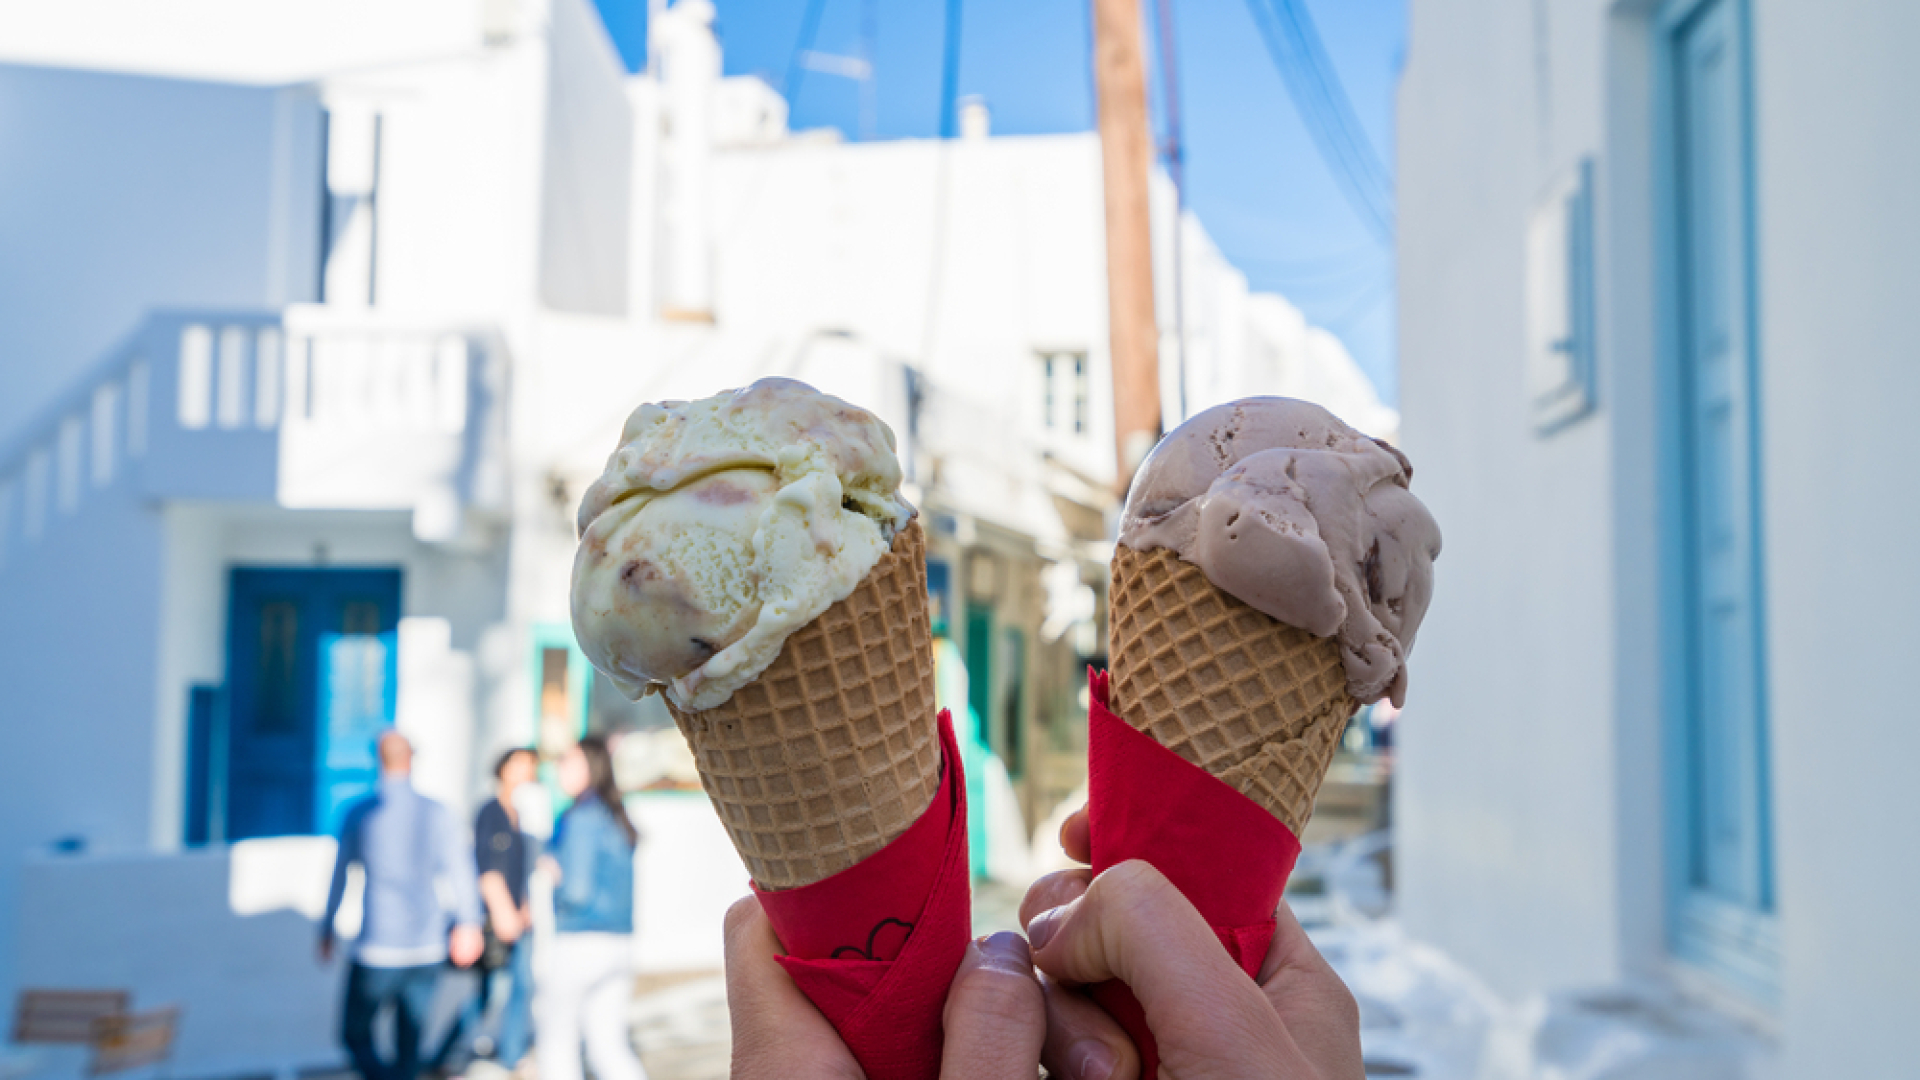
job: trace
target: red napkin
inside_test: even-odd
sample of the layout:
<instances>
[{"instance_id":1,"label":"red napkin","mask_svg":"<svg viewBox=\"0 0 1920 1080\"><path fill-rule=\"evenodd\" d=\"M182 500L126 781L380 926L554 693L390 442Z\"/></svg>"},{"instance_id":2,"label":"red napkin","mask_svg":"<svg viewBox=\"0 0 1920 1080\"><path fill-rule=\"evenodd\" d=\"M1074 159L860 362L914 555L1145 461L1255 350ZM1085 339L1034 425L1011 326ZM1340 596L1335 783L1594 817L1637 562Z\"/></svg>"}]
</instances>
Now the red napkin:
<instances>
[{"instance_id":1,"label":"red napkin","mask_svg":"<svg viewBox=\"0 0 1920 1080\"><path fill-rule=\"evenodd\" d=\"M1142 858L1161 872L1194 904L1240 967L1256 979L1276 929L1274 914L1301 847L1298 838L1266 809L1128 725L1108 708L1108 674L1090 671L1089 766L1089 833L1094 874L1120 862ZM1091 987L1092 996L1129 1032L1142 1056L1143 1080L1154 1080L1158 1064L1157 1048L1138 1001L1124 982L1114 980Z\"/></svg>"},{"instance_id":2,"label":"red napkin","mask_svg":"<svg viewBox=\"0 0 1920 1080\"><path fill-rule=\"evenodd\" d=\"M970 938L970 892L964 775L949 713L942 709L938 718L943 761L941 783L928 810L896 840L855 866L814 884L772 893L753 887L787 954L777 958L793 980L836 1029L871 1080L932 1080L938 1076L942 1050L942 1014L949 987Z\"/></svg>"}]
</instances>

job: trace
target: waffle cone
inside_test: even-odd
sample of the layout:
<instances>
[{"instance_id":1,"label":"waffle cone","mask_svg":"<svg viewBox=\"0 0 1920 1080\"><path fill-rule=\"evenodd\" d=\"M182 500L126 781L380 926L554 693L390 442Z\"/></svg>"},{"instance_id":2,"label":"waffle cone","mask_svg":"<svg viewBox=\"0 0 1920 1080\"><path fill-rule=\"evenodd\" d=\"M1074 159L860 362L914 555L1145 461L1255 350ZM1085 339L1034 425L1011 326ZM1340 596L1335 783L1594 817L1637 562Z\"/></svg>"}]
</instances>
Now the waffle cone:
<instances>
[{"instance_id":1,"label":"waffle cone","mask_svg":"<svg viewBox=\"0 0 1920 1080\"><path fill-rule=\"evenodd\" d=\"M1277 621L1212 585L1200 569L1165 548L1139 552L1120 544L1113 560L1110 604L1112 693L1115 710L1132 726L1265 807L1297 835L1303 831L1346 724L1357 706L1348 692L1338 643Z\"/></svg>"},{"instance_id":2,"label":"waffle cone","mask_svg":"<svg viewBox=\"0 0 1920 1080\"><path fill-rule=\"evenodd\" d=\"M922 815L937 791L940 769L934 673L925 582L925 538L917 519L897 534L891 548L852 594L791 635L768 670L715 708L690 713L667 701L677 725L690 744L705 789L754 881L765 890L807 885L849 868L895 839Z\"/></svg>"}]
</instances>

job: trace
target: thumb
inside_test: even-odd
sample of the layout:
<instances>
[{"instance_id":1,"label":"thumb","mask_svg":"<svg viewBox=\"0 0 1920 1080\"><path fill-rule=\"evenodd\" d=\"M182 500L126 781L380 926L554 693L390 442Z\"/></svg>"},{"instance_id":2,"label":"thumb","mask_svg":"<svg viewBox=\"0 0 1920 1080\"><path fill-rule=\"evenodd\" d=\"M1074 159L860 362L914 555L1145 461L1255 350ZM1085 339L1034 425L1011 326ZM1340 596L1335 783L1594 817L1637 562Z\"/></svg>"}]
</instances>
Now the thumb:
<instances>
[{"instance_id":1,"label":"thumb","mask_svg":"<svg viewBox=\"0 0 1920 1080\"><path fill-rule=\"evenodd\" d=\"M1036 1076L1047 1024L1043 993L1031 965L1027 942L1017 933L1003 932L970 943L950 988L944 1014L944 1044L941 1080L1002 1080L1006 1077Z\"/></svg>"},{"instance_id":2,"label":"thumb","mask_svg":"<svg viewBox=\"0 0 1920 1080\"><path fill-rule=\"evenodd\" d=\"M1299 1056L1259 987L1237 966L1194 905L1154 867L1138 860L1120 863L1096 876L1080 898L1036 917L1028 924L1036 965L1051 978L1070 985L1117 979L1129 984L1160 1046L1163 1071L1170 1075L1298 1075Z\"/></svg>"}]
</instances>

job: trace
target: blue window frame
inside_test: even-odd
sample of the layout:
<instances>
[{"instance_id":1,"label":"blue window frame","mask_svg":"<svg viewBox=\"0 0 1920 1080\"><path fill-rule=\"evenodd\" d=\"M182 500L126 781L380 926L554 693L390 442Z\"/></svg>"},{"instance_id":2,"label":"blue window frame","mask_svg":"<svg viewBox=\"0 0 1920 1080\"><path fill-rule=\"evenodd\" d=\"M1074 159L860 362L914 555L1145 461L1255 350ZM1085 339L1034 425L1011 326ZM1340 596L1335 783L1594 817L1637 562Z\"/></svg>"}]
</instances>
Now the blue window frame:
<instances>
[{"instance_id":1,"label":"blue window frame","mask_svg":"<svg viewBox=\"0 0 1920 1080\"><path fill-rule=\"evenodd\" d=\"M1669 685L1669 940L1675 956L1761 1004L1773 1003L1778 958L1766 742L1765 645L1754 297L1750 112L1745 16L1742 0L1670 0L1657 23L1664 81L1662 140L1668 216L1670 497L1674 677Z\"/></svg>"}]
</instances>

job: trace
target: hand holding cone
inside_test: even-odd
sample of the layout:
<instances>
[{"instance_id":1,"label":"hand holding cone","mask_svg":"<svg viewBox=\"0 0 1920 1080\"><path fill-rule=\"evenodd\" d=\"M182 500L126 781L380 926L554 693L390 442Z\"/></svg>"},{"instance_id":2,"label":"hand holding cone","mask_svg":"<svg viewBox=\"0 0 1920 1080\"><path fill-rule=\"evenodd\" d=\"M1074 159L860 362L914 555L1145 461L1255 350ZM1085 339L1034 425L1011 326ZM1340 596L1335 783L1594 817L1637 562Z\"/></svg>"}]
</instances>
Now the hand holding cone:
<instances>
[{"instance_id":1,"label":"hand holding cone","mask_svg":"<svg viewBox=\"0 0 1920 1080\"><path fill-rule=\"evenodd\" d=\"M591 661L630 697L661 691L784 952L774 958L837 1031L867 1076L880 1080L931 1080L939 1072L943 1001L970 937L964 781L948 718L937 710L922 527L900 493L902 477L892 432L872 413L792 380L769 379L705 399L644 404L631 415L605 471L583 498L571 599L575 633Z\"/></svg>"},{"instance_id":2,"label":"hand holding cone","mask_svg":"<svg viewBox=\"0 0 1920 1080\"><path fill-rule=\"evenodd\" d=\"M1109 673L1091 675L1089 836L1095 874L1136 857L1152 864L1191 901L1241 969L1256 979L1275 928L1274 914L1341 734L1360 703L1405 695L1405 658L1431 595L1431 564L1440 547L1437 525L1410 491L1411 465L1394 447L1356 432L1316 405L1279 398L1250 398L1209 409L1190 418L1155 447L1132 482L1111 569ZM1152 1080L1158 1069L1157 1043L1140 1002L1125 983L1109 980L1090 992L1126 1030L1141 1053L1142 1076Z\"/></svg>"}]
</instances>

